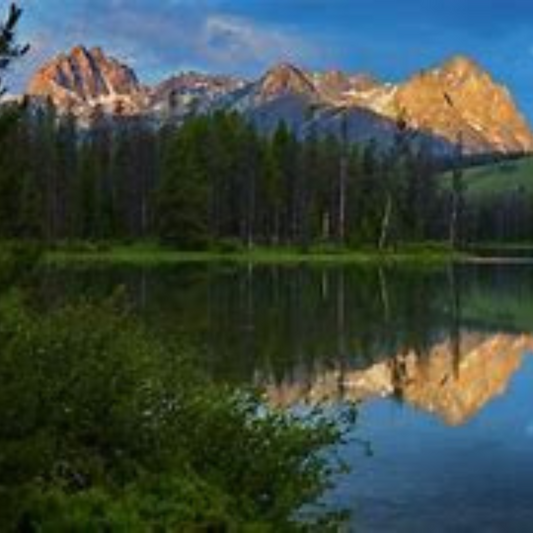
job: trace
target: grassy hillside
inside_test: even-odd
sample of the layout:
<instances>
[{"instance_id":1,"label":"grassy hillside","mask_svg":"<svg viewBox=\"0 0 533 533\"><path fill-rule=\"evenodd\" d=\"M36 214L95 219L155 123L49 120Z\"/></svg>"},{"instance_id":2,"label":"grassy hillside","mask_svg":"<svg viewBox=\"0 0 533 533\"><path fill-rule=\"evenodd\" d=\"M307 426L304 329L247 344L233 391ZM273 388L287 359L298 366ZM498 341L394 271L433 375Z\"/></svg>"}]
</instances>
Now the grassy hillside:
<instances>
[{"instance_id":1,"label":"grassy hillside","mask_svg":"<svg viewBox=\"0 0 533 533\"><path fill-rule=\"evenodd\" d=\"M487 200L495 196L515 191L525 192L533 195L533 157L528 157L523 159L512 161L508 161L472 168L465 171L464 176L464 181L467 187L466 195L470 200L477 201ZM451 174L448 173L444 175L445 185L447 188L451 186Z\"/></svg>"}]
</instances>

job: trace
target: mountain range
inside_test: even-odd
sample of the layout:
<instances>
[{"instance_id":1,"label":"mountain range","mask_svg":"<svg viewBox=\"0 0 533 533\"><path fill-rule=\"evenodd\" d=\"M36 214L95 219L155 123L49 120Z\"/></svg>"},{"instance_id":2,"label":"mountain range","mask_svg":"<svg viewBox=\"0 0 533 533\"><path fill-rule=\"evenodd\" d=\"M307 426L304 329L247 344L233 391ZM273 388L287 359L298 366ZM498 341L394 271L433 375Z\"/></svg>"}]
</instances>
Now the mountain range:
<instances>
[{"instance_id":1,"label":"mountain range","mask_svg":"<svg viewBox=\"0 0 533 533\"><path fill-rule=\"evenodd\" d=\"M436 67L420 71L402 83L383 83L366 73L348 74L340 71L314 72L287 63L274 66L258 79L252 80L193 72L179 73L153 86L142 84L133 69L107 54L102 49L77 46L69 52L61 54L40 67L28 84L27 95L35 99L49 98L61 112L70 112L86 125L101 115L113 118L139 117L155 123L180 122L193 113L204 113L218 109L235 110L245 114L264 131L272 131L282 119L301 137L312 133L346 135L350 141L363 142L375 141L382 145L389 145L394 139L398 119L404 120L417 139L429 146L433 154L447 156L454 152L460 141L465 153L473 155L529 153L533 151L533 133L514 102L509 90L495 81L492 76L473 60L464 56L456 56Z\"/></svg>"}]
</instances>

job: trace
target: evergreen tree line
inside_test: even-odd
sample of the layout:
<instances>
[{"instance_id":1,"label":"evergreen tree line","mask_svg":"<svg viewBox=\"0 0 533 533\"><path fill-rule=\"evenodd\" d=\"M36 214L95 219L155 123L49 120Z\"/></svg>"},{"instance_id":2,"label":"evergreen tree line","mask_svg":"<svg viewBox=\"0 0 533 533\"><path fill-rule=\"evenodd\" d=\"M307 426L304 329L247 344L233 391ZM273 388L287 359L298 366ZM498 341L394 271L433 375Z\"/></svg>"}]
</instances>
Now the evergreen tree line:
<instances>
[{"instance_id":1,"label":"evergreen tree line","mask_svg":"<svg viewBox=\"0 0 533 533\"><path fill-rule=\"evenodd\" d=\"M181 126L158 129L135 118L112 123L102 117L89 129L79 129L71 116L59 115L51 104L23 108L0 140L0 237L42 239L50 242L72 240L126 240L155 239L184 248L202 248L218 242L242 247L255 244L309 246L323 243L353 246L368 245L384 248L400 243L433 240L459 242L478 238L489 239L526 238L533 225L533 201L518 193L478 208L466 205L461 168L455 169L451 187L443 187L439 168L423 143L411 143L413 135L400 119L394 144L386 150L373 143L363 146L346 143L342 125L338 136L323 137L311 130L304 140L295 136L283 122L272 135L261 134L239 114L222 112L192 117Z\"/></svg>"}]
</instances>

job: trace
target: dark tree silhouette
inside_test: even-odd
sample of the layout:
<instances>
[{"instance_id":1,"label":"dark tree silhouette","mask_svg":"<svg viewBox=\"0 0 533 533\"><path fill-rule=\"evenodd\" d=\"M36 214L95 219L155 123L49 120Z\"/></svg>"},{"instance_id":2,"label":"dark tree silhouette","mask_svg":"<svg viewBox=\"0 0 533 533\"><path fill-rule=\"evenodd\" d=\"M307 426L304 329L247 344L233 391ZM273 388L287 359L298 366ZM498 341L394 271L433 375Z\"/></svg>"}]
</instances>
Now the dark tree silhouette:
<instances>
[{"instance_id":1,"label":"dark tree silhouette","mask_svg":"<svg viewBox=\"0 0 533 533\"><path fill-rule=\"evenodd\" d=\"M0 24L0 96L7 90L4 83L3 74L10 65L12 61L22 57L29 51L29 45L20 45L16 43L16 27L22 14L22 9L15 4L11 4L5 22Z\"/></svg>"}]
</instances>

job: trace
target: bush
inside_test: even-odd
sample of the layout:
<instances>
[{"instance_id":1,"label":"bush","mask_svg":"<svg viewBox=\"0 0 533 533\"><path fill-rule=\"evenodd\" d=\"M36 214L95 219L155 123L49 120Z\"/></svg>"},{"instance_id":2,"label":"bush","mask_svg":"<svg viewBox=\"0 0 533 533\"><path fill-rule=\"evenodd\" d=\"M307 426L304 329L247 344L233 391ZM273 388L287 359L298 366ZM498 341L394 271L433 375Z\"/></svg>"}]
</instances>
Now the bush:
<instances>
[{"instance_id":1,"label":"bush","mask_svg":"<svg viewBox=\"0 0 533 533\"><path fill-rule=\"evenodd\" d=\"M303 418L267 407L257 393L213 385L195 374L182 354L151 338L116 300L99 306L86 301L42 316L22 304L20 297L5 298L0 309L0 530L38 531L297 531L305 527L295 519L297 510L313 502L325 491L334 472L322 451L341 437L339 423L318 412Z\"/></svg>"},{"instance_id":2,"label":"bush","mask_svg":"<svg viewBox=\"0 0 533 533\"><path fill-rule=\"evenodd\" d=\"M21 242L0 242L0 290L4 289L15 283L19 283L25 281L27 277L33 274L34 270L40 259L43 251L43 246L38 243L19 241Z\"/></svg>"}]
</instances>

